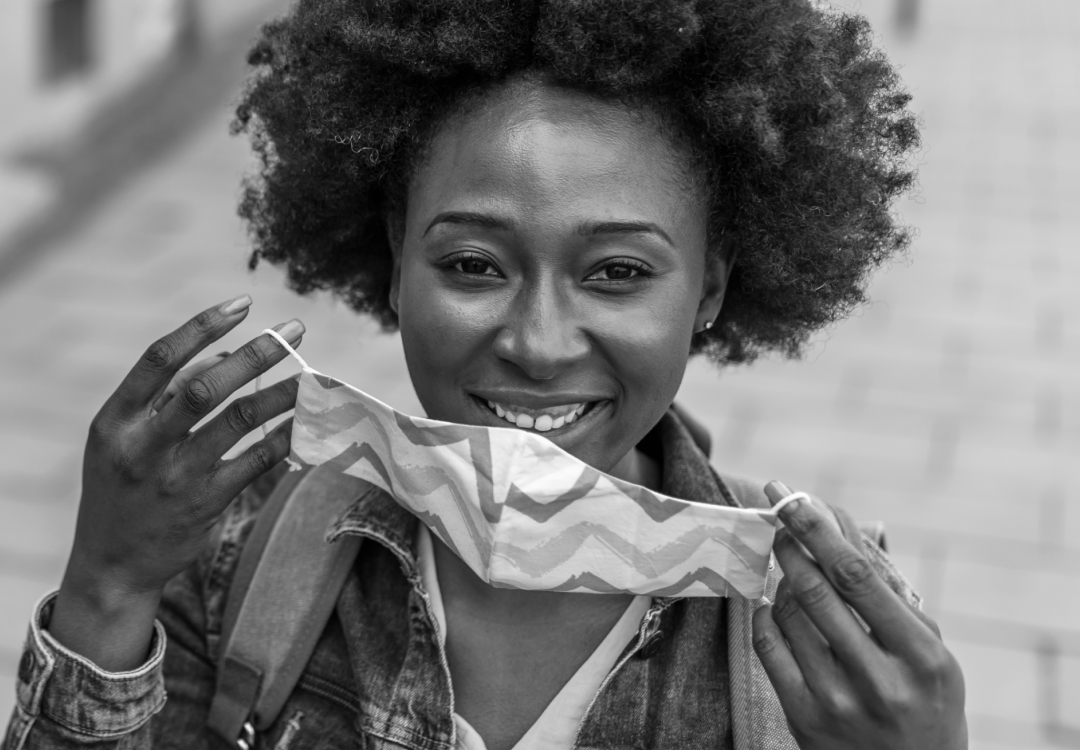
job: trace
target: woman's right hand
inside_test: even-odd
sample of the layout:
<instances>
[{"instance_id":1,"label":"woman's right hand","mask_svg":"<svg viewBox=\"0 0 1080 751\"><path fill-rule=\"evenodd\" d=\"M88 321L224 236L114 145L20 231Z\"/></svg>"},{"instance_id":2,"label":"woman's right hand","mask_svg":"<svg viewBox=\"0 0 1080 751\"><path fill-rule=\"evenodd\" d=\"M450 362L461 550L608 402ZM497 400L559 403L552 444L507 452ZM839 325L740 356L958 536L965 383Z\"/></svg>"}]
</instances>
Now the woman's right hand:
<instances>
[{"instance_id":1,"label":"woman's right hand","mask_svg":"<svg viewBox=\"0 0 1080 751\"><path fill-rule=\"evenodd\" d=\"M249 432L294 407L298 385L294 377L234 402L196 431L192 428L239 389L288 355L270 335L259 336L233 353L180 372L183 365L246 318L251 299L246 295L205 311L150 346L92 422L84 457L82 494L73 549L48 628L61 644L110 671L133 669L146 659L158 602L168 580L192 564L207 542L212 528L232 499L248 484L288 455L291 432L291 419L230 461L221 457ZM275 328L294 348L305 331L302 323L296 319Z\"/></svg>"}]
</instances>

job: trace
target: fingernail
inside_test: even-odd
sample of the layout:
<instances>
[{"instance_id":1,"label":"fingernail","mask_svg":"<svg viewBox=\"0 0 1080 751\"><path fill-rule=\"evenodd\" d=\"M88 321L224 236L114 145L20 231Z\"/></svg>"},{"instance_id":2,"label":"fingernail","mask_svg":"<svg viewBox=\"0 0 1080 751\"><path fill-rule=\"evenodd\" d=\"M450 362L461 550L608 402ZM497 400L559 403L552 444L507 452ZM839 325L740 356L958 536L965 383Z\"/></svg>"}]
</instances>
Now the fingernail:
<instances>
[{"instance_id":1,"label":"fingernail","mask_svg":"<svg viewBox=\"0 0 1080 751\"><path fill-rule=\"evenodd\" d=\"M770 504L774 506L784 498L789 496L793 493L787 486L778 481L771 481L765 486L764 491L770 502ZM801 503L801 499L794 499L786 504L779 511L781 518L790 516L797 511Z\"/></svg>"},{"instance_id":2,"label":"fingernail","mask_svg":"<svg viewBox=\"0 0 1080 751\"><path fill-rule=\"evenodd\" d=\"M291 343L302 335L306 330L302 322L298 319L293 319L274 328L283 338Z\"/></svg>"},{"instance_id":3,"label":"fingernail","mask_svg":"<svg viewBox=\"0 0 1080 751\"><path fill-rule=\"evenodd\" d=\"M220 307L220 312L226 315L231 315L239 312L249 307L252 303L252 299L248 294L244 294L224 303Z\"/></svg>"},{"instance_id":4,"label":"fingernail","mask_svg":"<svg viewBox=\"0 0 1080 751\"><path fill-rule=\"evenodd\" d=\"M802 504L802 499L797 498L786 504L778 513L782 517L789 518L798 513Z\"/></svg>"},{"instance_id":5,"label":"fingernail","mask_svg":"<svg viewBox=\"0 0 1080 751\"><path fill-rule=\"evenodd\" d=\"M773 480L765 485L764 491L769 500L771 505L774 505L793 492L785 485L782 482Z\"/></svg>"}]
</instances>

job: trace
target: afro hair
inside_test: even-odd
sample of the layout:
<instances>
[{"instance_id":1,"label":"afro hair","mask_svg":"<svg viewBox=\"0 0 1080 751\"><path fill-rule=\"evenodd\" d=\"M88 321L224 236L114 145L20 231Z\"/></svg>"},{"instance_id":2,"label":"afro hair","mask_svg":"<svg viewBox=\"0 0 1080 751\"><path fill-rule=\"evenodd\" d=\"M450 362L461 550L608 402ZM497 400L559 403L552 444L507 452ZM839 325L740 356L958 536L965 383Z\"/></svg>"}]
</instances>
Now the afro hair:
<instances>
[{"instance_id":1,"label":"afro hair","mask_svg":"<svg viewBox=\"0 0 1080 751\"><path fill-rule=\"evenodd\" d=\"M260 169L247 179L240 208L253 236L252 268L262 259L286 267L290 286L301 293L331 289L358 311L374 315L389 329L397 324L388 297L392 263L387 224L429 135L448 111L482 91L519 74L539 74L556 84L605 98L634 102L667 113L705 171L711 210L710 229L719 228L724 247L737 251L722 310L713 328L694 336L693 349L722 364L746 362L770 350L797 357L813 332L844 317L863 302L870 272L907 247L911 234L891 213L892 202L915 183L910 156L919 143L918 122L907 108L910 98L864 19L805 0L301 0L288 15L266 25L248 58L255 69L238 109L233 131L247 132L260 159Z\"/></svg>"}]
</instances>

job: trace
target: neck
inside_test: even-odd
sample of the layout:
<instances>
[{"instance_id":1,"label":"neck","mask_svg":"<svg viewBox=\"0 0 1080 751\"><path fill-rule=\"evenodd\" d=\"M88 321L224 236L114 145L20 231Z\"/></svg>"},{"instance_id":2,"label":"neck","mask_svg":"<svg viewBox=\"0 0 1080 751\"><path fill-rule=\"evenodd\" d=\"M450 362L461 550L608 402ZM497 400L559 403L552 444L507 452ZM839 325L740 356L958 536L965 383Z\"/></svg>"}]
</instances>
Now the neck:
<instances>
[{"instance_id":1,"label":"neck","mask_svg":"<svg viewBox=\"0 0 1080 751\"><path fill-rule=\"evenodd\" d=\"M661 467L657 462L636 447L625 455L622 460L609 470L608 474L622 480L646 487L659 492L661 483Z\"/></svg>"}]
</instances>

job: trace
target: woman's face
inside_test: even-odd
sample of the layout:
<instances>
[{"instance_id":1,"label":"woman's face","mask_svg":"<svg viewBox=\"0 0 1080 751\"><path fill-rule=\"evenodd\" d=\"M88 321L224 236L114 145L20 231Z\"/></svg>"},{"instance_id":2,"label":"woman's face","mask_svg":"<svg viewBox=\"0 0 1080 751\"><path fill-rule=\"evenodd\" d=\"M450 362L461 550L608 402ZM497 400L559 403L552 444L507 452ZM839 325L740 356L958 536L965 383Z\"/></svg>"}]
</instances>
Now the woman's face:
<instances>
[{"instance_id":1,"label":"woman's face","mask_svg":"<svg viewBox=\"0 0 1080 751\"><path fill-rule=\"evenodd\" d=\"M657 422L676 396L686 365L692 334L718 314L728 271L722 261L706 261L706 204L650 116L580 94L537 84L506 90L450 120L439 130L409 190L403 237L399 239L391 299L398 314L407 363L420 402L431 418L459 423L533 430L599 470L611 471Z\"/></svg>"}]
</instances>

